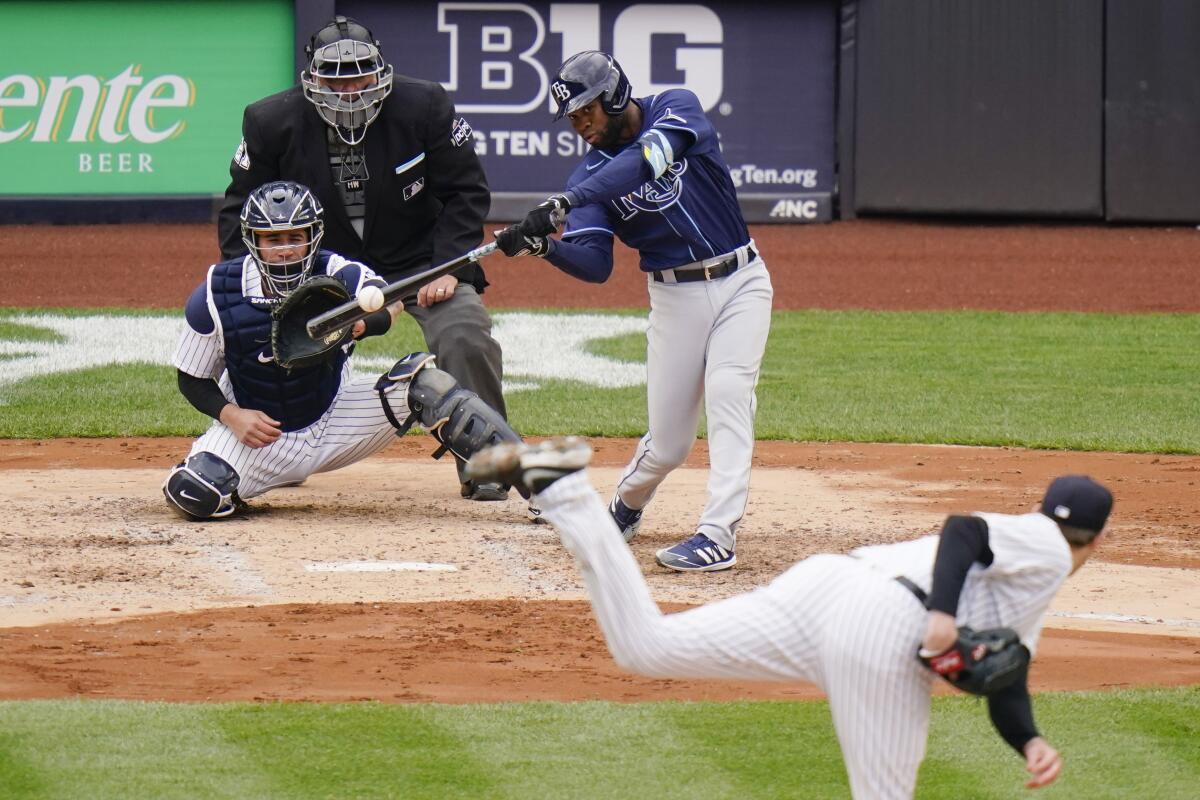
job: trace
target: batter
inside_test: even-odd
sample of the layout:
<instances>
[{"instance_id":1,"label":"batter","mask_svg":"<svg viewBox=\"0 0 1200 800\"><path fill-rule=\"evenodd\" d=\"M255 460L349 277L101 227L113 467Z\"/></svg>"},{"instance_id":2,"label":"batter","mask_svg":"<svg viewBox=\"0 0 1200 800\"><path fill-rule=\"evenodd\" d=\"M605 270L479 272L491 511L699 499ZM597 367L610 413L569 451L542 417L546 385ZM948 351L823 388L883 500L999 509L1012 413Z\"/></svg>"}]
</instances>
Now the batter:
<instances>
[{"instance_id":1,"label":"batter","mask_svg":"<svg viewBox=\"0 0 1200 800\"><path fill-rule=\"evenodd\" d=\"M678 571L726 570L736 564L736 532L746 507L754 437L755 391L769 329L773 290L767 269L748 233L716 133L693 93L680 88L633 100L630 84L617 62L608 54L587 50L565 61L551 86L559 112L593 148L568 181L567 191L540 204L520 223L497 233L497 242L507 255L539 255L570 275L588 282L603 283L612 273L614 236L638 251L650 294L647 358L648 429L620 479L609 509L626 541L635 536L642 513L667 475L684 462L694 443L702 409L706 414L710 454L709 496L693 536L656 554L659 564ZM560 240L548 238L564 214L566 225Z\"/></svg>"},{"instance_id":2,"label":"batter","mask_svg":"<svg viewBox=\"0 0 1200 800\"><path fill-rule=\"evenodd\" d=\"M324 228L323 207L307 187L291 181L269 182L250 193L240 217L247 254L213 265L187 301L184 327L174 358L180 391L196 409L213 418L212 426L195 441L187 458L171 470L162 488L169 505L193 519L228 517L244 507L244 501L278 487L300 483L310 475L347 466L382 449L418 421L448 450L464 460L489 443L520 440L501 415L437 367L429 353L411 353L380 378L354 380L349 358L353 343L332 350L328 361L287 370L276 363L271 350L271 310L311 276L326 275L342 282L365 310L378 309L353 328L354 339L386 333L393 322L389 309L380 309L383 282L369 267L320 248Z\"/></svg>"},{"instance_id":3,"label":"batter","mask_svg":"<svg viewBox=\"0 0 1200 800\"><path fill-rule=\"evenodd\" d=\"M982 513L948 518L940 534L895 544L861 548L848 555L817 555L801 561L762 589L667 616L660 611L631 552L618 540L613 522L583 470L591 451L580 439L566 439L530 446L516 443L484 450L468 467L481 477L495 476L525 483L578 562L597 618L615 661L624 669L652 677L747 679L813 682L826 691L854 798L911 798L925 750L933 673L917 659L947 653L955 643L959 624L978 629L1012 627L1031 652L1035 651L1045 613L1059 586L1093 553L1112 506L1112 493L1086 476L1064 476L1050 483L1038 511L1020 515ZM1061 773L1061 757L1035 728L1026 674L986 700L996 731L1025 759L1029 789L1050 784Z\"/></svg>"}]
</instances>

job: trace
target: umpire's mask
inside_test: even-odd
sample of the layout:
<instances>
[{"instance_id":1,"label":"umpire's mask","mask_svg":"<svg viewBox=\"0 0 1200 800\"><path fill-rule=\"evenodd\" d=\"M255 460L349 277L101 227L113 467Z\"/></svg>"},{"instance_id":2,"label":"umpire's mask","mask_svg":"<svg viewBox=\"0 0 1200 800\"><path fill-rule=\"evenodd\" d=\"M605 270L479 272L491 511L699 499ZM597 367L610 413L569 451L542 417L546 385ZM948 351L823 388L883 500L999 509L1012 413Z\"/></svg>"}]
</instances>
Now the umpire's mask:
<instances>
[{"instance_id":1,"label":"umpire's mask","mask_svg":"<svg viewBox=\"0 0 1200 800\"><path fill-rule=\"evenodd\" d=\"M369 124L379 115L384 100L392 88L393 68L381 57L380 44L366 27L349 18L338 16L313 35L305 51L310 60L308 68L300 73L304 95L316 108L321 117L334 129L341 140L349 146L361 143Z\"/></svg>"}]
</instances>

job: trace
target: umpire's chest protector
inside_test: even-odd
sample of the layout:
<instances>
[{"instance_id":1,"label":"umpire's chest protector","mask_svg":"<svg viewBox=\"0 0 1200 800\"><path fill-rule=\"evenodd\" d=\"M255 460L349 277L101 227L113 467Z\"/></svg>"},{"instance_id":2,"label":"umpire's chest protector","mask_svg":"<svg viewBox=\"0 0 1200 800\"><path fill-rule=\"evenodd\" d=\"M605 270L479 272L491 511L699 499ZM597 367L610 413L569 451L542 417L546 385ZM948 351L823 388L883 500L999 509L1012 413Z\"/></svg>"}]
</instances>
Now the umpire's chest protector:
<instances>
[{"instance_id":1,"label":"umpire's chest protector","mask_svg":"<svg viewBox=\"0 0 1200 800\"><path fill-rule=\"evenodd\" d=\"M238 258L217 264L211 272L210 291L221 325L226 366L237 404L244 408L259 410L281 422L283 431L293 431L307 427L319 419L332 404L339 390L344 356L307 369L284 370L275 363L271 351L271 303L251 303L242 293L243 258Z\"/></svg>"}]
</instances>

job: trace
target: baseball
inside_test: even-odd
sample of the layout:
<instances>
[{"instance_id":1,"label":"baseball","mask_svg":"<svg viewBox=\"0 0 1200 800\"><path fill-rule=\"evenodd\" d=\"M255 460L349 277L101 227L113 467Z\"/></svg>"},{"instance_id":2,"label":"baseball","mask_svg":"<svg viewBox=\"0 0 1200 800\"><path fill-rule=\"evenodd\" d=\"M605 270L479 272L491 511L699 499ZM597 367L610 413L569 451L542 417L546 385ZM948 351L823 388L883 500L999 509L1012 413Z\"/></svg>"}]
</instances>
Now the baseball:
<instances>
[{"instance_id":1,"label":"baseball","mask_svg":"<svg viewBox=\"0 0 1200 800\"><path fill-rule=\"evenodd\" d=\"M357 298L358 303L361 309L367 312L376 312L384 306L384 295L381 289L376 286L366 286L358 293Z\"/></svg>"}]
</instances>

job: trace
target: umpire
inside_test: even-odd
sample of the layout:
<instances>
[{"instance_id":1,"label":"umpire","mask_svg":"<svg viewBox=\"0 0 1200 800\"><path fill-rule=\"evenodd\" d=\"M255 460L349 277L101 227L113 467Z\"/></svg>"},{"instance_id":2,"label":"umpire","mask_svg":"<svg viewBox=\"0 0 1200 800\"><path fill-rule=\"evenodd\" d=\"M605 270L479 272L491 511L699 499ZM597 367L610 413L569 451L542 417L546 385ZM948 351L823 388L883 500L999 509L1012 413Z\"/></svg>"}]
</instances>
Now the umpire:
<instances>
[{"instance_id":1,"label":"umpire","mask_svg":"<svg viewBox=\"0 0 1200 800\"><path fill-rule=\"evenodd\" d=\"M393 73L370 30L353 20L339 15L314 34L305 50L309 60L298 85L253 103L244 110L242 140L230 165L231 179L219 214L218 235L223 259L245 254L238 217L250 192L265 183L278 180L296 181L310 187L326 210L325 245L348 258L365 263L389 282L461 255L478 246L491 199L483 170L475 153L472 131L439 84ZM405 310L416 320L440 366L504 416L501 345L491 336L491 320L479 296L488 284L480 265L474 264L422 287L414 296L404 299ZM458 464L462 495L475 500L502 500L508 495L506 485L466 480Z\"/></svg>"}]
</instances>

